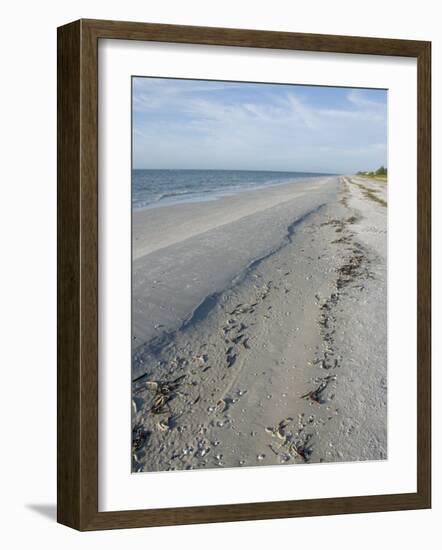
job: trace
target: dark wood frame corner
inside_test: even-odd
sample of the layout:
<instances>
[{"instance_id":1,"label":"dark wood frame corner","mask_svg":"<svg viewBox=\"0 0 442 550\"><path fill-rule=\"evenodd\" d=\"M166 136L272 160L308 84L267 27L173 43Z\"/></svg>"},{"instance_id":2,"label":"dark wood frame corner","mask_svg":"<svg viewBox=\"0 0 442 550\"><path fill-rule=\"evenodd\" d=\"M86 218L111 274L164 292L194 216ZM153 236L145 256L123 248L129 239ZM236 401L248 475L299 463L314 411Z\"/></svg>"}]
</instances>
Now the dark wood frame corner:
<instances>
[{"instance_id":1,"label":"dark wood frame corner","mask_svg":"<svg viewBox=\"0 0 442 550\"><path fill-rule=\"evenodd\" d=\"M89 530L322 515L429 508L431 504L431 376L430 367L431 323L430 238L431 164L431 46L430 42L308 34L91 20L80 20L58 28L58 423L58 522L80 530ZM105 512L98 512L98 230L98 123L98 40L102 38L312 51L415 57L418 65L418 296L417 487L417 493L210 506L166 509Z\"/></svg>"}]
</instances>

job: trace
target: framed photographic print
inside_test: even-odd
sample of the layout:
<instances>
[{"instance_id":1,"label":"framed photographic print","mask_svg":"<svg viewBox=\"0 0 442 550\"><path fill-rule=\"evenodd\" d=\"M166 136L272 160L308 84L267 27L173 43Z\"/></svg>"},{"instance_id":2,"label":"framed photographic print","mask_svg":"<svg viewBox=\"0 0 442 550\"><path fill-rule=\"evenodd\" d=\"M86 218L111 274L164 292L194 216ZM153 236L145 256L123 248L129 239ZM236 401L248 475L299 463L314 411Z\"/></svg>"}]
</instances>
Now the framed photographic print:
<instances>
[{"instance_id":1,"label":"framed photographic print","mask_svg":"<svg viewBox=\"0 0 442 550\"><path fill-rule=\"evenodd\" d=\"M58 28L58 521L79 530L88 530L428 508L431 504L430 445L430 65L430 42L89 20L81 20Z\"/></svg>"}]
</instances>

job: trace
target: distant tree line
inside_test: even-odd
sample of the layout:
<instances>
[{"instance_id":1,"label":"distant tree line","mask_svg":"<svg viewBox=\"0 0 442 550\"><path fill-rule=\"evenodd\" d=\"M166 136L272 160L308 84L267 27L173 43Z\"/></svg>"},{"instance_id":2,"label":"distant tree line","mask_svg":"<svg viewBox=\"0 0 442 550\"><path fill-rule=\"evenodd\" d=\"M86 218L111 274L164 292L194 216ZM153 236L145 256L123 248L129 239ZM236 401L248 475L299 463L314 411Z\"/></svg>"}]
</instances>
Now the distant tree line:
<instances>
[{"instance_id":1,"label":"distant tree line","mask_svg":"<svg viewBox=\"0 0 442 550\"><path fill-rule=\"evenodd\" d=\"M372 177L379 176L386 177L388 173L388 169L383 166L381 166L381 167L374 171L359 171L358 170L357 175L364 176Z\"/></svg>"}]
</instances>

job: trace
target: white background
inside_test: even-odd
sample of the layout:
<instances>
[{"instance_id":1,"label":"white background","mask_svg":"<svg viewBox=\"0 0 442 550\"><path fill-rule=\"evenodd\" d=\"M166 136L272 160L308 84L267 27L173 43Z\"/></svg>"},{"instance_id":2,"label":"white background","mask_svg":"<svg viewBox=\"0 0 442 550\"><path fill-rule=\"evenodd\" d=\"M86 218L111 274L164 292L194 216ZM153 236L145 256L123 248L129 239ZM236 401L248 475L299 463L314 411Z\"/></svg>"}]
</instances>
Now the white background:
<instances>
[{"instance_id":1,"label":"white background","mask_svg":"<svg viewBox=\"0 0 442 550\"><path fill-rule=\"evenodd\" d=\"M99 511L205 505L313 498L416 492L416 322L416 254L410 252L416 250L416 61L412 59L372 56L326 54L187 45L158 44L110 40L99 45L99 94L100 99L99 182L100 195L99 258L100 307L99 318L99 389ZM129 446L131 415L131 310L131 192L130 163L131 108L130 81L133 74L254 81L291 82L328 85L369 86L388 89L388 165L389 169L388 292L388 460L345 464L320 464L303 468L298 466L222 469L188 472L131 474ZM410 321L404 320L404 302L409 309Z\"/></svg>"},{"instance_id":2,"label":"white background","mask_svg":"<svg viewBox=\"0 0 442 550\"><path fill-rule=\"evenodd\" d=\"M432 511L421 511L242 523L80 534L55 524L55 355L56 330L55 290L56 60L56 26L83 17L324 33L422 39L433 40L433 149L434 213L440 213L442 169L441 150L442 44L437 1L389 2L375 0L365 3L344 0L305 2L275 0L270 4L247 0L200 2L195 0L152 2L79 0L69 4L43 1L37 2L16 2L3 7L1 108L0 119L2 145L0 214L2 251L0 310L1 314L1 386L0 404L2 408L1 509L2 525L0 540L10 548L93 548L103 544L109 550L132 544L185 549L238 547L245 544L261 549L276 544L309 547L324 543L329 548L415 548L439 539L441 512L441 418L442 407L438 392L434 391L434 506ZM441 286L434 286L434 388L441 388ZM442 278L440 249L441 216L434 215L434 280Z\"/></svg>"}]
</instances>

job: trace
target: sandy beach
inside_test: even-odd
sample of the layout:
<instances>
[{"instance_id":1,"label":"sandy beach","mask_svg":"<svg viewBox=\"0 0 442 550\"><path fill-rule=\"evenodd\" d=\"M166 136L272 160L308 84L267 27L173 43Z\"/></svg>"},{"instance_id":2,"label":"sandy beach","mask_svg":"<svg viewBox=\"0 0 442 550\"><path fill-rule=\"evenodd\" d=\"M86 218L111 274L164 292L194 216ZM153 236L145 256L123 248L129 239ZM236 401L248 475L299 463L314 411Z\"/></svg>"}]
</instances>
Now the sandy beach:
<instances>
[{"instance_id":1,"label":"sandy beach","mask_svg":"<svg viewBox=\"0 0 442 550\"><path fill-rule=\"evenodd\" d=\"M132 464L134 472L284 464L387 459L387 183L351 176L313 178L208 201L134 211L133 219L132 382L133 389Z\"/></svg>"}]
</instances>

